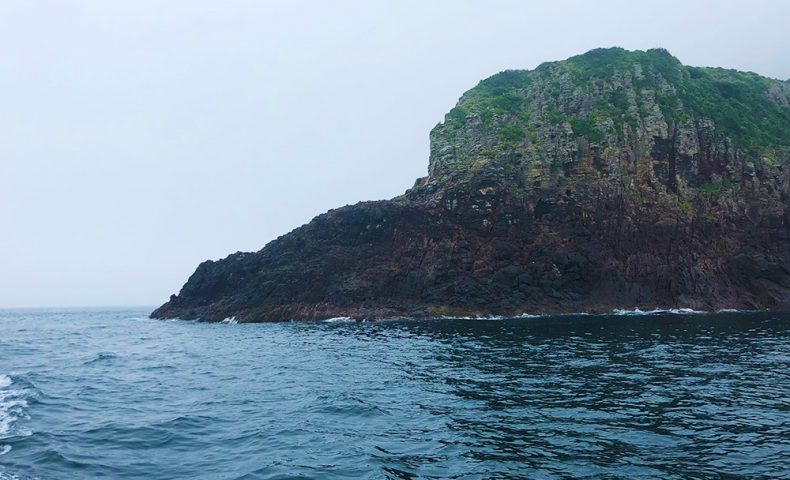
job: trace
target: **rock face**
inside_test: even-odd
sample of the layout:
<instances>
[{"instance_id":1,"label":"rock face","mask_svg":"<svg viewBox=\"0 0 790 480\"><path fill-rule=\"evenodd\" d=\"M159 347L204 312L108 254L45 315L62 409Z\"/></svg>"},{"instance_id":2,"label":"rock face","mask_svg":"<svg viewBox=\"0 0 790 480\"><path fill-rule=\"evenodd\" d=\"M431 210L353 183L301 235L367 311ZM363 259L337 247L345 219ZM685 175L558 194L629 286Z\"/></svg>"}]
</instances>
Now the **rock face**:
<instances>
[{"instance_id":1,"label":"rock face","mask_svg":"<svg viewBox=\"0 0 790 480\"><path fill-rule=\"evenodd\" d=\"M250 322L313 319L341 316L370 319L397 316L511 315L524 313L601 312L617 308L790 309L790 83L732 70L686 67L664 50L628 51L616 48L595 50L560 62L545 63L531 71L505 71L483 81L466 93L431 134L430 172L402 196L387 201L365 202L332 210L253 253L236 253L222 260L202 263L177 295L152 313L152 317L219 321L227 317Z\"/></svg>"}]
</instances>

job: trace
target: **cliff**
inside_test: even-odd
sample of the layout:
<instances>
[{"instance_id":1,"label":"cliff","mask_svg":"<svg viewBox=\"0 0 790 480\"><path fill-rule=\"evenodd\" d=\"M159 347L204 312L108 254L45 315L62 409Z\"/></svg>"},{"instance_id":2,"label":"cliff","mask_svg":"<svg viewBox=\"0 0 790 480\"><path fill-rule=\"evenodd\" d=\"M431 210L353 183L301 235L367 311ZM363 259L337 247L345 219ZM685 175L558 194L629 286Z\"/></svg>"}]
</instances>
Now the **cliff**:
<instances>
[{"instance_id":1,"label":"cliff","mask_svg":"<svg viewBox=\"0 0 790 480\"><path fill-rule=\"evenodd\" d=\"M236 253L222 260L202 262L181 290L151 316L216 321L229 317L252 322L349 316L369 319L395 316L482 315L610 311L615 308L790 309L790 83L727 69L686 67L664 50L630 51L614 48L594 50L567 60L542 64L534 70L504 71L473 87L432 131L429 173L401 196L388 201L364 202L327 212L254 253Z\"/></svg>"}]
</instances>

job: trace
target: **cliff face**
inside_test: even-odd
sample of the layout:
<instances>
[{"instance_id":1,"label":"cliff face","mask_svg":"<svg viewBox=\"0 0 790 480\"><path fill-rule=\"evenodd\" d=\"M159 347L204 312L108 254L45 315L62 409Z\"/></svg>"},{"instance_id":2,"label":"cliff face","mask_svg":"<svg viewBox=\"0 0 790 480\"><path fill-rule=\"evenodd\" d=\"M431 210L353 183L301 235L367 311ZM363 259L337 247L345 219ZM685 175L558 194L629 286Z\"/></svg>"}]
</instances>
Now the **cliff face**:
<instances>
[{"instance_id":1,"label":"cliff face","mask_svg":"<svg viewBox=\"0 0 790 480\"><path fill-rule=\"evenodd\" d=\"M635 51L600 49L560 62L546 63L531 71L506 71L485 80L466 93L431 134L430 172L403 195L388 201L366 202L329 211L254 253L238 253L216 262L203 262L176 296L151 314L156 318L196 318L214 322L234 315L239 321L271 321L339 316L367 317L542 313L609 311L615 308L686 307L709 310L724 308L790 308L790 83L730 70L685 67L664 50Z\"/></svg>"}]
</instances>

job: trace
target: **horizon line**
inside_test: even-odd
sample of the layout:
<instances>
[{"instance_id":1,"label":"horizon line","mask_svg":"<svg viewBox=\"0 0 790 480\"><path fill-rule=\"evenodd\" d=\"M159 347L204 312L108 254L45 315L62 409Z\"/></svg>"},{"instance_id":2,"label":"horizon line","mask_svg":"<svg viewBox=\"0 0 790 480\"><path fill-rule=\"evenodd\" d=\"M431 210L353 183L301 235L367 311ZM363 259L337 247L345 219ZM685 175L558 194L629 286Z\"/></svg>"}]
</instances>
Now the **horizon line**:
<instances>
[{"instance_id":1,"label":"horizon line","mask_svg":"<svg viewBox=\"0 0 790 480\"><path fill-rule=\"evenodd\" d=\"M154 309L158 306L153 304L149 305L136 304L138 305L111 304L103 304L101 305L84 305L66 306L62 305L48 306L0 306L0 311L7 310L69 310L92 309L136 309L149 308Z\"/></svg>"}]
</instances>

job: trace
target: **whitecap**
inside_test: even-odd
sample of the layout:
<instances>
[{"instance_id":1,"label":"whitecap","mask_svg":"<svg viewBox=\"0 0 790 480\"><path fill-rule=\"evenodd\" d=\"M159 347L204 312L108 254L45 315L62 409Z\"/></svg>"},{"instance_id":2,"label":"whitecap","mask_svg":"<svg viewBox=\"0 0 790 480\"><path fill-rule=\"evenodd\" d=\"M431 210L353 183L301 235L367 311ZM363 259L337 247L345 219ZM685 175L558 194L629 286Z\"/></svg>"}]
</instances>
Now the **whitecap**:
<instances>
[{"instance_id":1,"label":"whitecap","mask_svg":"<svg viewBox=\"0 0 790 480\"><path fill-rule=\"evenodd\" d=\"M27 399L30 393L30 389L24 387L8 388L15 384L11 377L4 374L0 374L0 440L12 436L29 436L33 432L17 428L15 423L20 419L29 418L26 412L28 405ZM0 449L6 450L7 454L6 445L0 445Z\"/></svg>"},{"instance_id":2,"label":"whitecap","mask_svg":"<svg viewBox=\"0 0 790 480\"><path fill-rule=\"evenodd\" d=\"M339 317L334 317L327 319L323 320L324 323L348 323L356 321L351 317L345 316L341 316Z\"/></svg>"},{"instance_id":3,"label":"whitecap","mask_svg":"<svg viewBox=\"0 0 790 480\"><path fill-rule=\"evenodd\" d=\"M513 318L525 319L534 318L543 318L544 316L545 315L535 314L523 313L519 315L517 315Z\"/></svg>"},{"instance_id":4,"label":"whitecap","mask_svg":"<svg viewBox=\"0 0 790 480\"><path fill-rule=\"evenodd\" d=\"M705 314L710 312L696 310L689 308L681 308L677 309L669 309L669 313L682 315L686 315Z\"/></svg>"},{"instance_id":5,"label":"whitecap","mask_svg":"<svg viewBox=\"0 0 790 480\"><path fill-rule=\"evenodd\" d=\"M611 315L624 316L648 315L665 312L663 310L657 310L659 309L654 310L644 311L638 308L630 310L626 309L614 309Z\"/></svg>"},{"instance_id":6,"label":"whitecap","mask_svg":"<svg viewBox=\"0 0 790 480\"><path fill-rule=\"evenodd\" d=\"M12 391L8 392L0 392L0 439L5 438L13 433L13 428L15 423L18 418L25 416L24 411L27 406L26 400L14 397L17 392Z\"/></svg>"},{"instance_id":7,"label":"whitecap","mask_svg":"<svg viewBox=\"0 0 790 480\"><path fill-rule=\"evenodd\" d=\"M524 319L536 319L543 318L562 317L585 316L590 316L595 314L587 312L571 312L569 313L545 314L537 314L523 313L511 318Z\"/></svg>"},{"instance_id":8,"label":"whitecap","mask_svg":"<svg viewBox=\"0 0 790 480\"><path fill-rule=\"evenodd\" d=\"M482 315L472 316L453 316L443 315L438 317L433 317L438 319L447 320L502 320L506 318L502 316L486 316Z\"/></svg>"},{"instance_id":9,"label":"whitecap","mask_svg":"<svg viewBox=\"0 0 790 480\"><path fill-rule=\"evenodd\" d=\"M709 312L695 310L690 308L655 309L649 310L642 310L638 308L632 309L634 310L618 309L613 310L612 315L621 316L641 316L663 314L687 315L698 314L704 314Z\"/></svg>"}]
</instances>

